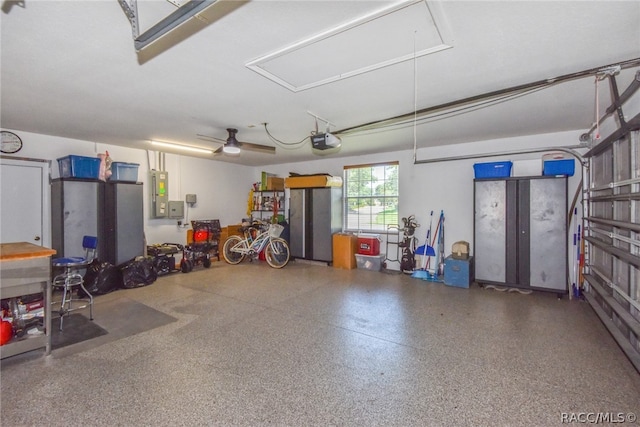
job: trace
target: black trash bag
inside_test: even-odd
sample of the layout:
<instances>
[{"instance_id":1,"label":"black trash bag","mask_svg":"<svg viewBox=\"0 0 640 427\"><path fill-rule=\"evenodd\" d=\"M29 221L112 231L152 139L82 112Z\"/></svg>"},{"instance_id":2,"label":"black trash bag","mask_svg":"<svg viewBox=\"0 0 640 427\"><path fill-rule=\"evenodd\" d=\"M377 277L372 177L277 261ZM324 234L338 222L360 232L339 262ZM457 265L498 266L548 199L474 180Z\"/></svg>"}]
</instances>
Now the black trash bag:
<instances>
[{"instance_id":1,"label":"black trash bag","mask_svg":"<svg viewBox=\"0 0 640 427\"><path fill-rule=\"evenodd\" d=\"M153 262L153 258L149 257L139 257L119 267L122 274L122 287L128 289L145 286L155 282L158 276L157 271Z\"/></svg>"},{"instance_id":2,"label":"black trash bag","mask_svg":"<svg viewBox=\"0 0 640 427\"><path fill-rule=\"evenodd\" d=\"M94 259L88 267L84 276L84 286L91 295L99 295L106 294L120 288L120 274L118 268L111 264ZM78 290L78 294L82 297L86 296L80 287Z\"/></svg>"}]
</instances>

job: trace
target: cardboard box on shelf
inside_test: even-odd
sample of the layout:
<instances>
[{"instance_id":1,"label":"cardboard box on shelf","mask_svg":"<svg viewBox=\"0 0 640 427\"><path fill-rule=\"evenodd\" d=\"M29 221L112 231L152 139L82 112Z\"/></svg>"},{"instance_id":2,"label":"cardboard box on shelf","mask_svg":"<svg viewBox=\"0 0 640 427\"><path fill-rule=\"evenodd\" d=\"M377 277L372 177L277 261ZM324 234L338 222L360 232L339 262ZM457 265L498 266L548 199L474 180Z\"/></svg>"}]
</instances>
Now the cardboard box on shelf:
<instances>
[{"instance_id":1,"label":"cardboard box on shelf","mask_svg":"<svg viewBox=\"0 0 640 427\"><path fill-rule=\"evenodd\" d=\"M284 178L278 177L267 177L266 190L269 191L284 191Z\"/></svg>"},{"instance_id":2,"label":"cardboard box on shelf","mask_svg":"<svg viewBox=\"0 0 640 427\"><path fill-rule=\"evenodd\" d=\"M272 173L270 173L263 171L261 174L260 188L258 189L261 191L266 191L268 190L267 186L268 180L271 177L275 177L276 175Z\"/></svg>"},{"instance_id":3,"label":"cardboard box on shelf","mask_svg":"<svg viewBox=\"0 0 640 427\"><path fill-rule=\"evenodd\" d=\"M286 178L284 183L286 188L310 188L333 187L341 187L343 182L341 177L325 175L309 175L307 176L295 176Z\"/></svg>"}]
</instances>

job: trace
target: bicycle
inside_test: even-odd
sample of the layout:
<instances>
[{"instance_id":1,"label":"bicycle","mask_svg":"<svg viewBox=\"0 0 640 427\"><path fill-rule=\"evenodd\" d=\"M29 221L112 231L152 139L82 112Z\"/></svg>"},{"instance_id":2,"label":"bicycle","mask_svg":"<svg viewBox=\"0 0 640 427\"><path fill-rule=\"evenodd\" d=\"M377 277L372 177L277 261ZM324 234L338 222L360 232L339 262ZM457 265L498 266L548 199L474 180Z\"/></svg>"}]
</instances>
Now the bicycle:
<instances>
[{"instance_id":1,"label":"bicycle","mask_svg":"<svg viewBox=\"0 0 640 427\"><path fill-rule=\"evenodd\" d=\"M258 257L259 253L264 250L265 258L268 264L274 268L282 268L287 264L290 258L290 250L286 240L279 237L284 228L281 224L268 224L261 221L255 221L251 226L241 227L245 238L235 235L230 236L225 242L223 248L223 256L227 263L234 265L239 264L248 256L253 259Z\"/></svg>"}]
</instances>

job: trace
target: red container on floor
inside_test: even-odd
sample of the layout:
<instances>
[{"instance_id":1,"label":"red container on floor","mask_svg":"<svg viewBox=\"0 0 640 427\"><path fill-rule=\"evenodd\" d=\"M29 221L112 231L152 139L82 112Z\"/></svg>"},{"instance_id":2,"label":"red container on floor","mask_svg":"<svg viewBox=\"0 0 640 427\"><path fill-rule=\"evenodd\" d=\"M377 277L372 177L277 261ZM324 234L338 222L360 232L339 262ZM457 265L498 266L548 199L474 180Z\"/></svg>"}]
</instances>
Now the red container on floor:
<instances>
[{"instance_id":1,"label":"red container on floor","mask_svg":"<svg viewBox=\"0 0 640 427\"><path fill-rule=\"evenodd\" d=\"M380 255L380 239L379 235L375 234L358 234L358 254L363 255Z\"/></svg>"}]
</instances>

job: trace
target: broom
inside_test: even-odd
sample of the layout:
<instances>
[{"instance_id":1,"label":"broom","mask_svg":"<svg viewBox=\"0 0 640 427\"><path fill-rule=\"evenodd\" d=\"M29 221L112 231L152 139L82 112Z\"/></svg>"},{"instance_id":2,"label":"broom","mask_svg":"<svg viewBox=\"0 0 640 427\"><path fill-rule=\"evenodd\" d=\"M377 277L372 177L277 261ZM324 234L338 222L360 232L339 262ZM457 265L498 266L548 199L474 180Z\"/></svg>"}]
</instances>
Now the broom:
<instances>
[{"instance_id":1,"label":"broom","mask_svg":"<svg viewBox=\"0 0 640 427\"><path fill-rule=\"evenodd\" d=\"M428 261L429 257L434 256L436 251L429 244L432 227L433 210L431 211L430 218L430 224L427 233L424 245L419 246L416 250L414 254L417 255L424 255L424 267L413 272L411 277L416 278L422 279L426 279L429 275L427 269Z\"/></svg>"}]
</instances>

